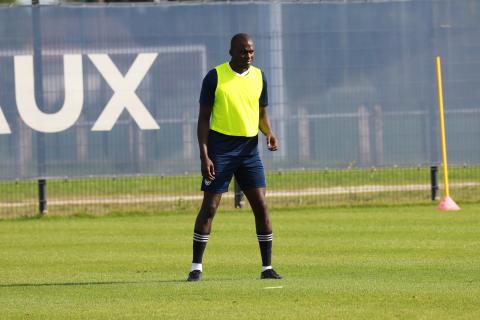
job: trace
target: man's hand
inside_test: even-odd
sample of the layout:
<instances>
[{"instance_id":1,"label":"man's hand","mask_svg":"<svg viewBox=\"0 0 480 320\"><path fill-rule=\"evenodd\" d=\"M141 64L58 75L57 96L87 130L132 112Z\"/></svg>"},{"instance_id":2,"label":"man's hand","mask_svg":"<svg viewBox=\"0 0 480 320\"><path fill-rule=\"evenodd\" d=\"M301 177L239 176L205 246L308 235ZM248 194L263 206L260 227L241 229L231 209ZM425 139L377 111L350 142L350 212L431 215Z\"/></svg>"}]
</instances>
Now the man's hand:
<instances>
[{"instance_id":1,"label":"man's hand","mask_svg":"<svg viewBox=\"0 0 480 320\"><path fill-rule=\"evenodd\" d=\"M278 148L277 141L276 137L272 134L268 134L266 137L267 147L269 151L276 151Z\"/></svg>"},{"instance_id":2,"label":"man's hand","mask_svg":"<svg viewBox=\"0 0 480 320\"><path fill-rule=\"evenodd\" d=\"M207 157L206 158L201 160L201 170L202 176L206 179L210 181L213 181L215 178L215 174L213 162Z\"/></svg>"}]
</instances>

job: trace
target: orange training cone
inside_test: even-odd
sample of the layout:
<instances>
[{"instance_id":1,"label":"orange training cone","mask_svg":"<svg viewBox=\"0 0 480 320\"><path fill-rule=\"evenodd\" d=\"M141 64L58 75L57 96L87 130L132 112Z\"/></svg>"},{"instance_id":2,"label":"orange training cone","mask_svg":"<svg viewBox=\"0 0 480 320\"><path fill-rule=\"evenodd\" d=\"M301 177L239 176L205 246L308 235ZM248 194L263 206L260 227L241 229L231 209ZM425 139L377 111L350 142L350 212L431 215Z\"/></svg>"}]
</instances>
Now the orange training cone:
<instances>
[{"instance_id":1,"label":"orange training cone","mask_svg":"<svg viewBox=\"0 0 480 320\"><path fill-rule=\"evenodd\" d=\"M440 201L438 208L438 210L443 211L456 211L460 210L460 208L454 201L451 197L447 196Z\"/></svg>"}]
</instances>

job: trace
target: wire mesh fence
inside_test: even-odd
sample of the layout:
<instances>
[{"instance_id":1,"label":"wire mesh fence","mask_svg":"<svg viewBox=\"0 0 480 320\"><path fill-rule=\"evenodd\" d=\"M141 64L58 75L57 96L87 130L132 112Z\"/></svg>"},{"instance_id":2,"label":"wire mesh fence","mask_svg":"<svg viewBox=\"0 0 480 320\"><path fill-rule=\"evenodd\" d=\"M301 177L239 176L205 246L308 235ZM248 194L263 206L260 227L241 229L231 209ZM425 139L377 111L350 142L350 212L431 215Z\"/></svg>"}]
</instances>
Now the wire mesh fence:
<instances>
[{"instance_id":1,"label":"wire mesh fence","mask_svg":"<svg viewBox=\"0 0 480 320\"><path fill-rule=\"evenodd\" d=\"M267 176L268 189L267 194L270 208L282 208L296 206L322 206L326 207L345 206L378 205L384 206L408 204L432 204L431 169L420 166L408 168L364 168L284 171L268 171ZM199 208L202 196L199 190L200 182L200 174L187 174L178 176L103 177L47 180L47 214L51 216L66 215L144 214L155 214L163 211L180 210L194 211ZM0 217L39 216L38 180L0 182ZM462 203L478 202L478 193L480 189L480 167L461 166L450 168L450 189L457 202ZM233 182L224 196L220 207L231 209L235 207ZM443 188L443 181L440 175L438 188ZM439 189L435 194L436 200L442 194ZM242 204L248 207L244 199Z\"/></svg>"},{"instance_id":2,"label":"wire mesh fence","mask_svg":"<svg viewBox=\"0 0 480 320\"><path fill-rule=\"evenodd\" d=\"M479 49L480 9L474 0L432 1L331 2L308 1L248 2L208 2L128 5L0 7L0 210L0 217L38 214L38 179L45 179L49 214L104 214L114 212L157 212L169 209L198 209L201 198L196 126L198 99L202 78L209 69L229 59L228 49L231 36L238 32L250 32L256 44L256 65L264 69L269 85L269 112L273 127L280 141L280 150L274 153L268 152L260 136L260 149L267 172L268 195L271 206L310 205L336 206L343 205L431 203L431 168L441 165L434 60L436 55L442 56L443 65L448 154L451 166L451 191L458 202L478 202L480 150L477 137L480 133ZM224 206L233 207L233 196L232 192L225 195Z\"/></svg>"}]
</instances>

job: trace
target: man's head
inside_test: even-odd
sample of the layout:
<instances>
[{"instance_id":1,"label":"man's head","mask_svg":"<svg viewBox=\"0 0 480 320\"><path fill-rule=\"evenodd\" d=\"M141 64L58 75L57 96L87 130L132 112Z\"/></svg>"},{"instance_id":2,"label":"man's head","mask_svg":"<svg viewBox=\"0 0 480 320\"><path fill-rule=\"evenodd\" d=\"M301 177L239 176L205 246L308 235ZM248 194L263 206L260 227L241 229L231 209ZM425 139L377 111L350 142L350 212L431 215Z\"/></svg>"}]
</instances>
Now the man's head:
<instances>
[{"instance_id":1,"label":"man's head","mask_svg":"<svg viewBox=\"0 0 480 320\"><path fill-rule=\"evenodd\" d=\"M232 57L230 63L233 69L239 71L248 69L253 62L255 51L254 43L251 37L247 34L243 33L240 33L233 36L231 40L231 45L229 53Z\"/></svg>"}]
</instances>

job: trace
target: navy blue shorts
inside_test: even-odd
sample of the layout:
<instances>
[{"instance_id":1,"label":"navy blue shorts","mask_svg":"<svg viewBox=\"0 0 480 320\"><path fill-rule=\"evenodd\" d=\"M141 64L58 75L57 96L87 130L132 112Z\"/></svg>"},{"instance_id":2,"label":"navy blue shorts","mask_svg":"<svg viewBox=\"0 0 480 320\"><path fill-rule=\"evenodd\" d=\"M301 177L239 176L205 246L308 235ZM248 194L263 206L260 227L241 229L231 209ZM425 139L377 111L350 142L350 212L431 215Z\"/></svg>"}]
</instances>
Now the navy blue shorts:
<instances>
[{"instance_id":1,"label":"navy blue shorts","mask_svg":"<svg viewBox=\"0 0 480 320\"><path fill-rule=\"evenodd\" d=\"M238 137L225 135L212 130L210 130L208 140L208 154L214 165L215 178L212 182L203 178L202 183L201 190L213 193L222 193L227 192L233 175L234 175L241 189L246 190L253 188L262 188L266 186L266 182L264 172L264 168L258 152L258 136L252 137Z\"/></svg>"}]
</instances>

